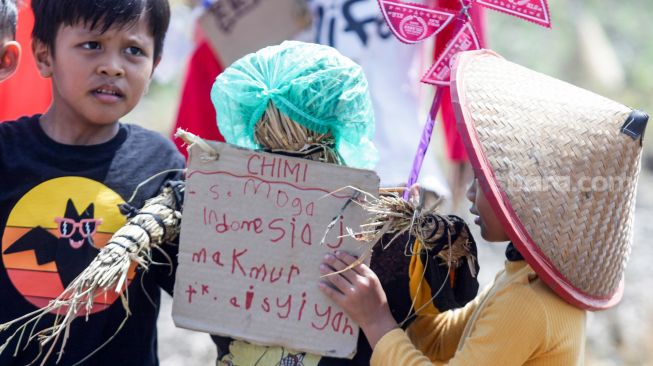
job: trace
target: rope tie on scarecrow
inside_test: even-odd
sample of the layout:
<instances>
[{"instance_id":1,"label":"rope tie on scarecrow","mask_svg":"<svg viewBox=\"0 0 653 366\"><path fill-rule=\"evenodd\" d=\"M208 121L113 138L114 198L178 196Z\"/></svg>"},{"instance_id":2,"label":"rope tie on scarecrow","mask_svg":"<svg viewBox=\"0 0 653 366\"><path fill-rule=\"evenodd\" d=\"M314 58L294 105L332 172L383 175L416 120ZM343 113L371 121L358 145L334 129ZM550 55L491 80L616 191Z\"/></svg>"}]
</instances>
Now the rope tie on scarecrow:
<instances>
[{"instance_id":1,"label":"rope tie on scarecrow","mask_svg":"<svg viewBox=\"0 0 653 366\"><path fill-rule=\"evenodd\" d=\"M200 157L203 162L210 161L218 160L219 156L218 152L214 149L204 140L198 136L191 133L182 129L178 129L175 133L175 137L179 138L185 142L185 144L189 146L194 144L198 146L203 152Z\"/></svg>"}]
</instances>

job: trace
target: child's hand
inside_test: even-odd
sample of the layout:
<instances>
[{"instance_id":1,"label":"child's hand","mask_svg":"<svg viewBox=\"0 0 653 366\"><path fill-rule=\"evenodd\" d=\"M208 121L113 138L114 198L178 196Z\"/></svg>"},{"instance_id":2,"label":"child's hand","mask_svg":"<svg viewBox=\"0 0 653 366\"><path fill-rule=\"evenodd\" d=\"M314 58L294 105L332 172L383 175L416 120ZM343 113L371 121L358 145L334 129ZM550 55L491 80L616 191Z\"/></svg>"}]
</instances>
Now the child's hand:
<instances>
[{"instance_id":1,"label":"child's hand","mask_svg":"<svg viewBox=\"0 0 653 366\"><path fill-rule=\"evenodd\" d=\"M359 264L339 274L327 276L318 284L322 292L343 308L350 318L362 328L370 344L373 348L381 337L398 326L389 309L386 296L376 274L365 264ZM328 253L320 267L320 272L324 275L345 269L358 259L342 251L337 251L336 256Z\"/></svg>"}]
</instances>

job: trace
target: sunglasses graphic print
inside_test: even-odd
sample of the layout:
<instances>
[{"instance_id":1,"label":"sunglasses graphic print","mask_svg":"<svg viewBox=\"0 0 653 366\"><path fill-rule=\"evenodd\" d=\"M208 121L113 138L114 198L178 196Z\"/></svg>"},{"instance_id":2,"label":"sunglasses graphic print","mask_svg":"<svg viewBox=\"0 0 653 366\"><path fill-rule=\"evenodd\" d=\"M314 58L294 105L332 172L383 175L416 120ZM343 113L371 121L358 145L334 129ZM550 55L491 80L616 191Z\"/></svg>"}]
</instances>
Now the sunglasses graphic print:
<instances>
[{"instance_id":1,"label":"sunglasses graphic print","mask_svg":"<svg viewBox=\"0 0 653 366\"><path fill-rule=\"evenodd\" d=\"M114 232L125 223L125 219L118 210L118 205L124 201L118 194L102 184L89 179L78 177L63 177L44 182L25 194L14 207L10 213L2 239L1 253L3 262L13 285L29 302L38 307L43 307L51 300L59 295L91 262L111 237ZM96 298L92 312L101 311L113 303L119 295L112 292ZM133 265L127 278L131 280L136 273Z\"/></svg>"},{"instance_id":2,"label":"sunglasses graphic print","mask_svg":"<svg viewBox=\"0 0 653 366\"><path fill-rule=\"evenodd\" d=\"M70 244L73 249L78 249L82 247L86 241L93 246L92 237L96 232L97 226L102 223L102 219L86 218L77 220L69 217L57 217L54 221L58 224L59 234L60 238L66 238L70 239ZM73 237L77 237L81 235L81 239L73 240ZM68 202L72 205L72 200ZM92 206L88 207L92 210Z\"/></svg>"}]
</instances>

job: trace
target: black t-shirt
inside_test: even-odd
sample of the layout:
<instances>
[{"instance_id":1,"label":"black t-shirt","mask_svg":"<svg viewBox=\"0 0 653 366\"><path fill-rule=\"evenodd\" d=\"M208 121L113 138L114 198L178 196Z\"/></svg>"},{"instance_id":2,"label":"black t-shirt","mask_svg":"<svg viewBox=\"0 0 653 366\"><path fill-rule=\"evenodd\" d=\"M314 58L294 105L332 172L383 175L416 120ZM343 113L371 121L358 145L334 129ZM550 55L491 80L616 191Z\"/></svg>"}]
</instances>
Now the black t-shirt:
<instances>
[{"instance_id":1,"label":"black t-shirt","mask_svg":"<svg viewBox=\"0 0 653 366\"><path fill-rule=\"evenodd\" d=\"M172 143L160 135L135 125L121 124L117 135L108 142L90 146L64 145L50 139L41 128L38 115L0 124L0 236L2 243L0 256L0 323L4 323L44 306L81 272L126 219L120 213L117 205L129 200L137 185L161 171L184 168L184 161ZM161 287L169 293L173 291L174 275L169 266L154 265L146 272L138 269L130 275L131 279L127 292L131 314L120 332L116 332L126 315L119 299L105 297L96 299L93 312L87 320L80 316L72 323L68 340L59 365L72 365L92 353L115 334L114 338L84 363L88 365L158 365L156 323ZM26 350L19 349L17 357L13 357L17 336L0 356L0 365L27 365L38 355L38 343L33 341ZM140 208L146 199L155 196L166 181L180 179L181 172L169 172L153 179L141 187L131 205ZM176 268L177 246L164 244L165 250ZM37 326L37 331L53 324L54 315L43 317ZM0 333L0 346L15 331L16 325ZM154 250L154 262L167 263L168 259ZM56 348L46 365L54 365L60 348Z\"/></svg>"}]
</instances>

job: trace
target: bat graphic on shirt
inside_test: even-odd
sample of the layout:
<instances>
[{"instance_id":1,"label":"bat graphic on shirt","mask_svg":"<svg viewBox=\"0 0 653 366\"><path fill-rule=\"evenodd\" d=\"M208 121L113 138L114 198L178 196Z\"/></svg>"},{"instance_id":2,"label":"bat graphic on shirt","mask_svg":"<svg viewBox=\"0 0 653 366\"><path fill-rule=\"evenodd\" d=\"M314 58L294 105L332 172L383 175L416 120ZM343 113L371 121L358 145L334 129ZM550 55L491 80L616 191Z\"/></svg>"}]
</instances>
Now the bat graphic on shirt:
<instances>
[{"instance_id":1,"label":"bat graphic on shirt","mask_svg":"<svg viewBox=\"0 0 653 366\"><path fill-rule=\"evenodd\" d=\"M61 280L64 288L78 276L90 263L100 251L93 244L92 236L103 220L94 218L94 206L92 202L80 215L76 210L72 200L68 199L64 216L56 219L59 238L40 226L33 228L8 247L3 253L8 254L23 252L33 250L39 265L55 262Z\"/></svg>"}]
</instances>

